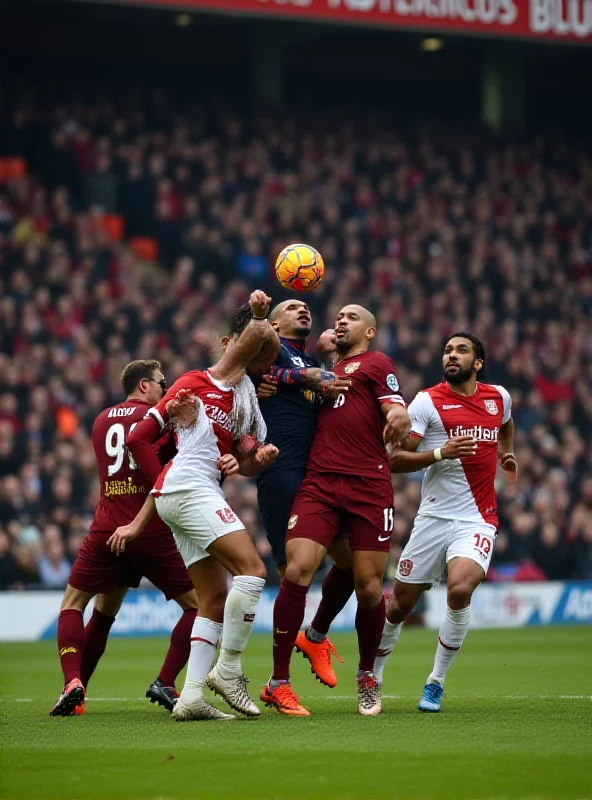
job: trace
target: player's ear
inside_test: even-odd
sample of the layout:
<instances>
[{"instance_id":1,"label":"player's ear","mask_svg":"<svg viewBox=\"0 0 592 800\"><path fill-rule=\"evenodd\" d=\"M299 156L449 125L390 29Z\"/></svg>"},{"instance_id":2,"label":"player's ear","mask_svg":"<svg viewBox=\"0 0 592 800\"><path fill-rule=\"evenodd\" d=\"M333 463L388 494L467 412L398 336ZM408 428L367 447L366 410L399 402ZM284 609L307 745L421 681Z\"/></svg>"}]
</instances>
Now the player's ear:
<instances>
[{"instance_id":1,"label":"player's ear","mask_svg":"<svg viewBox=\"0 0 592 800\"><path fill-rule=\"evenodd\" d=\"M376 328L372 327L369 327L366 331L366 337L369 341L370 340L374 338L376 334Z\"/></svg>"},{"instance_id":2,"label":"player's ear","mask_svg":"<svg viewBox=\"0 0 592 800\"><path fill-rule=\"evenodd\" d=\"M142 393L146 394L147 392L147 382L145 379L141 379L138 385L138 387Z\"/></svg>"},{"instance_id":3,"label":"player's ear","mask_svg":"<svg viewBox=\"0 0 592 800\"><path fill-rule=\"evenodd\" d=\"M473 364L474 368L477 373L483 368L483 361L480 359L475 359Z\"/></svg>"},{"instance_id":4,"label":"player's ear","mask_svg":"<svg viewBox=\"0 0 592 800\"><path fill-rule=\"evenodd\" d=\"M226 349L230 340L230 338L231 337L225 336L221 338L220 343L222 352L224 352Z\"/></svg>"},{"instance_id":5,"label":"player's ear","mask_svg":"<svg viewBox=\"0 0 592 800\"><path fill-rule=\"evenodd\" d=\"M269 323L274 330L279 334L279 325L277 321L274 320Z\"/></svg>"}]
</instances>

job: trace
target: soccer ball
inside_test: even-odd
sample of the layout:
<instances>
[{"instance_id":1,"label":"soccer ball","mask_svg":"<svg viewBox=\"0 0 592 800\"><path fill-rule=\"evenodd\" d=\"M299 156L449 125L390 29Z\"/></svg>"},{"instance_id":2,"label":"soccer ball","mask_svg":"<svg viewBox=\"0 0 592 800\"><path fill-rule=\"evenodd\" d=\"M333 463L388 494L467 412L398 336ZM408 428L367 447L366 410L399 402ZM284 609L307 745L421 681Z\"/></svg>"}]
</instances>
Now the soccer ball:
<instances>
[{"instance_id":1,"label":"soccer ball","mask_svg":"<svg viewBox=\"0 0 592 800\"><path fill-rule=\"evenodd\" d=\"M324 262L319 252L311 246L306 244L291 244L282 250L277 259L275 266L276 276L282 287L299 292L307 292L316 288L323 279L324 271Z\"/></svg>"}]
</instances>

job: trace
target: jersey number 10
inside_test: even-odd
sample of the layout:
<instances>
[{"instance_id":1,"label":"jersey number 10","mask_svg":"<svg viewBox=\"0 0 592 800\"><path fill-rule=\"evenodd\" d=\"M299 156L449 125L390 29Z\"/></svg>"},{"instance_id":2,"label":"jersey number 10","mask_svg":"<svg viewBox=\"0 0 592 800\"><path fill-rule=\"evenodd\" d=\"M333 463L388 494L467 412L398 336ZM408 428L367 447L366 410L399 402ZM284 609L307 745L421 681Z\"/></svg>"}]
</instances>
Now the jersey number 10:
<instances>
[{"instance_id":1,"label":"jersey number 10","mask_svg":"<svg viewBox=\"0 0 592 800\"><path fill-rule=\"evenodd\" d=\"M129 469L134 471L137 467L136 462L128 451L125 445L125 431L124 426L120 423L115 423L107 431L105 442L105 450L107 455L115 461L108 466L108 475L112 476L120 470L123 464L126 454L128 458ZM130 427L129 431L131 434L138 422L134 422Z\"/></svg>"}]
</instances>

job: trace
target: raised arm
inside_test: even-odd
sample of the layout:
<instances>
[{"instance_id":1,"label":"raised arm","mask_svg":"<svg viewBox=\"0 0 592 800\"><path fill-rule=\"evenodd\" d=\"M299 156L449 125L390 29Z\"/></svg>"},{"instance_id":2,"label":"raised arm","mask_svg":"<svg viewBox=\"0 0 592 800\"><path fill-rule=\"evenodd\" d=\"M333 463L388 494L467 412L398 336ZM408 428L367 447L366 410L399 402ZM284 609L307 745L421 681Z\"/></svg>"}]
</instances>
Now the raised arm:
<instances>
[{"instance_id":1,"label":"raised arm","mask_svg":"<svg viewBox=\"0 0 592 800\"><path fill-rule=\"evenodd\" d=\"M227 346L219 362L210 369L210 375L224 383L232 385L238 382L244 375L249 364L267 340L274 337L277 339L277 335L267 320L271 299L262 290L256 290L251 295L249 301L253 316L236 342Z\"/></svg>"}]
</instances>

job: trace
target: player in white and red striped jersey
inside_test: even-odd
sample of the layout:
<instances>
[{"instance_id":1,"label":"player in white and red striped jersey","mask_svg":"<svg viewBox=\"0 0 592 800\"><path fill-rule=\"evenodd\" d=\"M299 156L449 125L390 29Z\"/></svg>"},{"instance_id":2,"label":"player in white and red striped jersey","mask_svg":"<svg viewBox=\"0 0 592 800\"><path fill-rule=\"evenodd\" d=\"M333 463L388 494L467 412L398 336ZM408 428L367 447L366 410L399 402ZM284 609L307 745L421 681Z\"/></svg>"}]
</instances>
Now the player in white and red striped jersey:
<instances>
[{"instance_id":1,"label":"player in white and red striped jersey","mask_svg":"<svg viewBox=\"0 0 592 800\"><path fill-rule=\"evenodd\" d=\"M445 345L443 356L444 382L420 392L409 407L412 427L407 449L391 453L391 470L399 474L426 469L420 505L410 539L401 556L387 610L387 618L374 670L380 683L386 662L398 639L404 621L426 589L437 583L447 566L447 612L440 629L434 668L428 678L418 707L420 711L439 712L445 676L463 642L469 627L471 595L485 577L491 560L498 523L494 482L498 462L504 470L508 484L516 483L518 464L513 453L514 431L509 393L502 387L478 382L477 377L484 364L485 354L482 342L470 333L460 332L451 337Z\"/></svg>"},{"instance_id":2,"label":"player in white and red striped jersey","mask_svg":"<svg viewBox=\"0 0 592 800\"><path fill-rule=\"evenodd\" d=\"M114 551L121 552L129 540L138 536L155 509L172 531L199 598L199 609L192 632L186 683L171 715L178 720L211 719L232 719L205 700L204 689L206 684L238 711L252 717L261 713L249 696L240 658L247 644L266 575L265 568L243 523L229 507L220 485L223 477L238 471L250 476L277 458L278 449L265 443L266 429L252 384L246 376L246 367L267 348L269 358L264 367L268 368L278 355L279 339L266 319L271 299L258 290L235 316L229 336L222 339L223 356L207 371L189 371L179 378L163 398L137 426L125 441L140 470L153 471L152 443L168 425L172 425L178 452L157 477L152 493L133 522L116 530L109 543ZM218 663L210 671L220 635L221 649ZM235 577L227 598L227 570Z\"/></svg>"}]
</instances>

